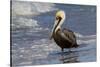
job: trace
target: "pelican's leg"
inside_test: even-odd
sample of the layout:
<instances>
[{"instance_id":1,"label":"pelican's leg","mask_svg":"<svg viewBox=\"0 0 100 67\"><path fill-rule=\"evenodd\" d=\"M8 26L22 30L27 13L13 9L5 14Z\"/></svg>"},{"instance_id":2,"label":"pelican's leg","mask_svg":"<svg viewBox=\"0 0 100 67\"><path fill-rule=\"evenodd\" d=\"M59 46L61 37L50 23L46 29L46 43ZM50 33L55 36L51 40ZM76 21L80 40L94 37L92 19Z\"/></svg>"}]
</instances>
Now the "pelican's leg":
<instances>
[{"instance_id":1,"label":"pelican's leg","mask_svg":"<svg viewBox=\"0 0 100 67\"><path fill-rule=\"evenodd\" d=\"M62 47L61 49L62 53L64 50Z\"/></svg>"}]
</instances>

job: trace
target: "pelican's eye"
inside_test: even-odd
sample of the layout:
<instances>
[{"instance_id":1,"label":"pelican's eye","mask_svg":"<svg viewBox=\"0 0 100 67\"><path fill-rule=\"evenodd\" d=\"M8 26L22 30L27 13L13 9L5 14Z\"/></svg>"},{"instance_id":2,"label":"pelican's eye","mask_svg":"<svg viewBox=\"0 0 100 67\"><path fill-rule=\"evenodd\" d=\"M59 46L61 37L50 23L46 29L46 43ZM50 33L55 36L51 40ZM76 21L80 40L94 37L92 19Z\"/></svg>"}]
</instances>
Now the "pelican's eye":
<instances>
[{"instance_id":1,"label":"pelican's eye","mask_svg":"<svg viewBox=\"0 0 100 67\"><path fill-rule=\"evenodd\" d=\"M58 17L57 15L56 20L60 20L59 21L62 19L59 15Z\"/></svg>"},{"instance_id":2,"label":"pelican's eye","mask_svg":"<svg viewBox=\"0 0 100 67\"><path fill-rule=\"evenodd\" d=\"M57 20L60 18L57 16L56 19Z\"/></svg>"}]
</instances>

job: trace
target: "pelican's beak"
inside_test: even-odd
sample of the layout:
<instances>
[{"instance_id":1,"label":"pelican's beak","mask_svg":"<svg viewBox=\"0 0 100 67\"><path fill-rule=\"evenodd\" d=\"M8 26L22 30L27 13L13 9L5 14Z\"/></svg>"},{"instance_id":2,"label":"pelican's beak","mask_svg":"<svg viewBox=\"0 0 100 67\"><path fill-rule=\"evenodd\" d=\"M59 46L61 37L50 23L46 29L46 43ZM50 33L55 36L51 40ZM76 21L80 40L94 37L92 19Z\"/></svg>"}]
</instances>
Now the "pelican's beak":
<instances>
[{"instance_id":1,"label":"pelican's beak","mask_svg":"<svg viewBox=\"0 0 100 67\"><path fill-rule=\"evenodd\" d=\"M54 34L57 27L59 23L58 24L58 20L55 20L55 22L52 30L50 39L54 38L53 37L53 33Z\"/></svg>"}]
</instances>

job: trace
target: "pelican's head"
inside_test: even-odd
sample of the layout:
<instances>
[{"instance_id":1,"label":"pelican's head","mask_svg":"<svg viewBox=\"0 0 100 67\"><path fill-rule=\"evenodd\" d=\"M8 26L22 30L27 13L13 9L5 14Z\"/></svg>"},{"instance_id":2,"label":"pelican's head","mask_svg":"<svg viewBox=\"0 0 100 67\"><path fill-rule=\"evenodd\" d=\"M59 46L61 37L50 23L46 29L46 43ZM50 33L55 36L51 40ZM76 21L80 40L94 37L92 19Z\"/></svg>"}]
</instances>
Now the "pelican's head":
<instances>
[{"instance_id":1,"label":"pelican's head","mask_svg":"<svg viewBox=\"0 0 100 67\"><path fill-rule=\"evenodd\" d=\"M61 10L59 11L57 11L55 16L55 20L54 24L51 35L51 40L52 38L54 33L56 33L59 28L60 30L62 23L63 25L63 23L65 19L65 12Z\"/></svg>"}]
</instances>

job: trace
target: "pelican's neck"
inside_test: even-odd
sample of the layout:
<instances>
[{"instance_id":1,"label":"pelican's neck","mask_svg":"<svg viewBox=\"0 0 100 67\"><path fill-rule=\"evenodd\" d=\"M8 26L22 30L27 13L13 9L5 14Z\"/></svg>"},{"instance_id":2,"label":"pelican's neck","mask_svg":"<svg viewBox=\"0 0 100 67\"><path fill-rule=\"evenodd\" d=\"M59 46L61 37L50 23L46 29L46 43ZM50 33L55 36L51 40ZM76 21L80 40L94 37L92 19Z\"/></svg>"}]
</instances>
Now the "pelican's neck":
<instances>
[{"instance_id":1,"label":"pelican's neck","mask_svg":"<svg viewBox=\"0 0 100 67\"><path fill-rule=\"evenodd\" d=\"M55 30L55 34L60 28L61 30L62 25L64 21L63 18L62 20L57 23L59 23L56 29Z\"/></svg>"}]
</instances>

